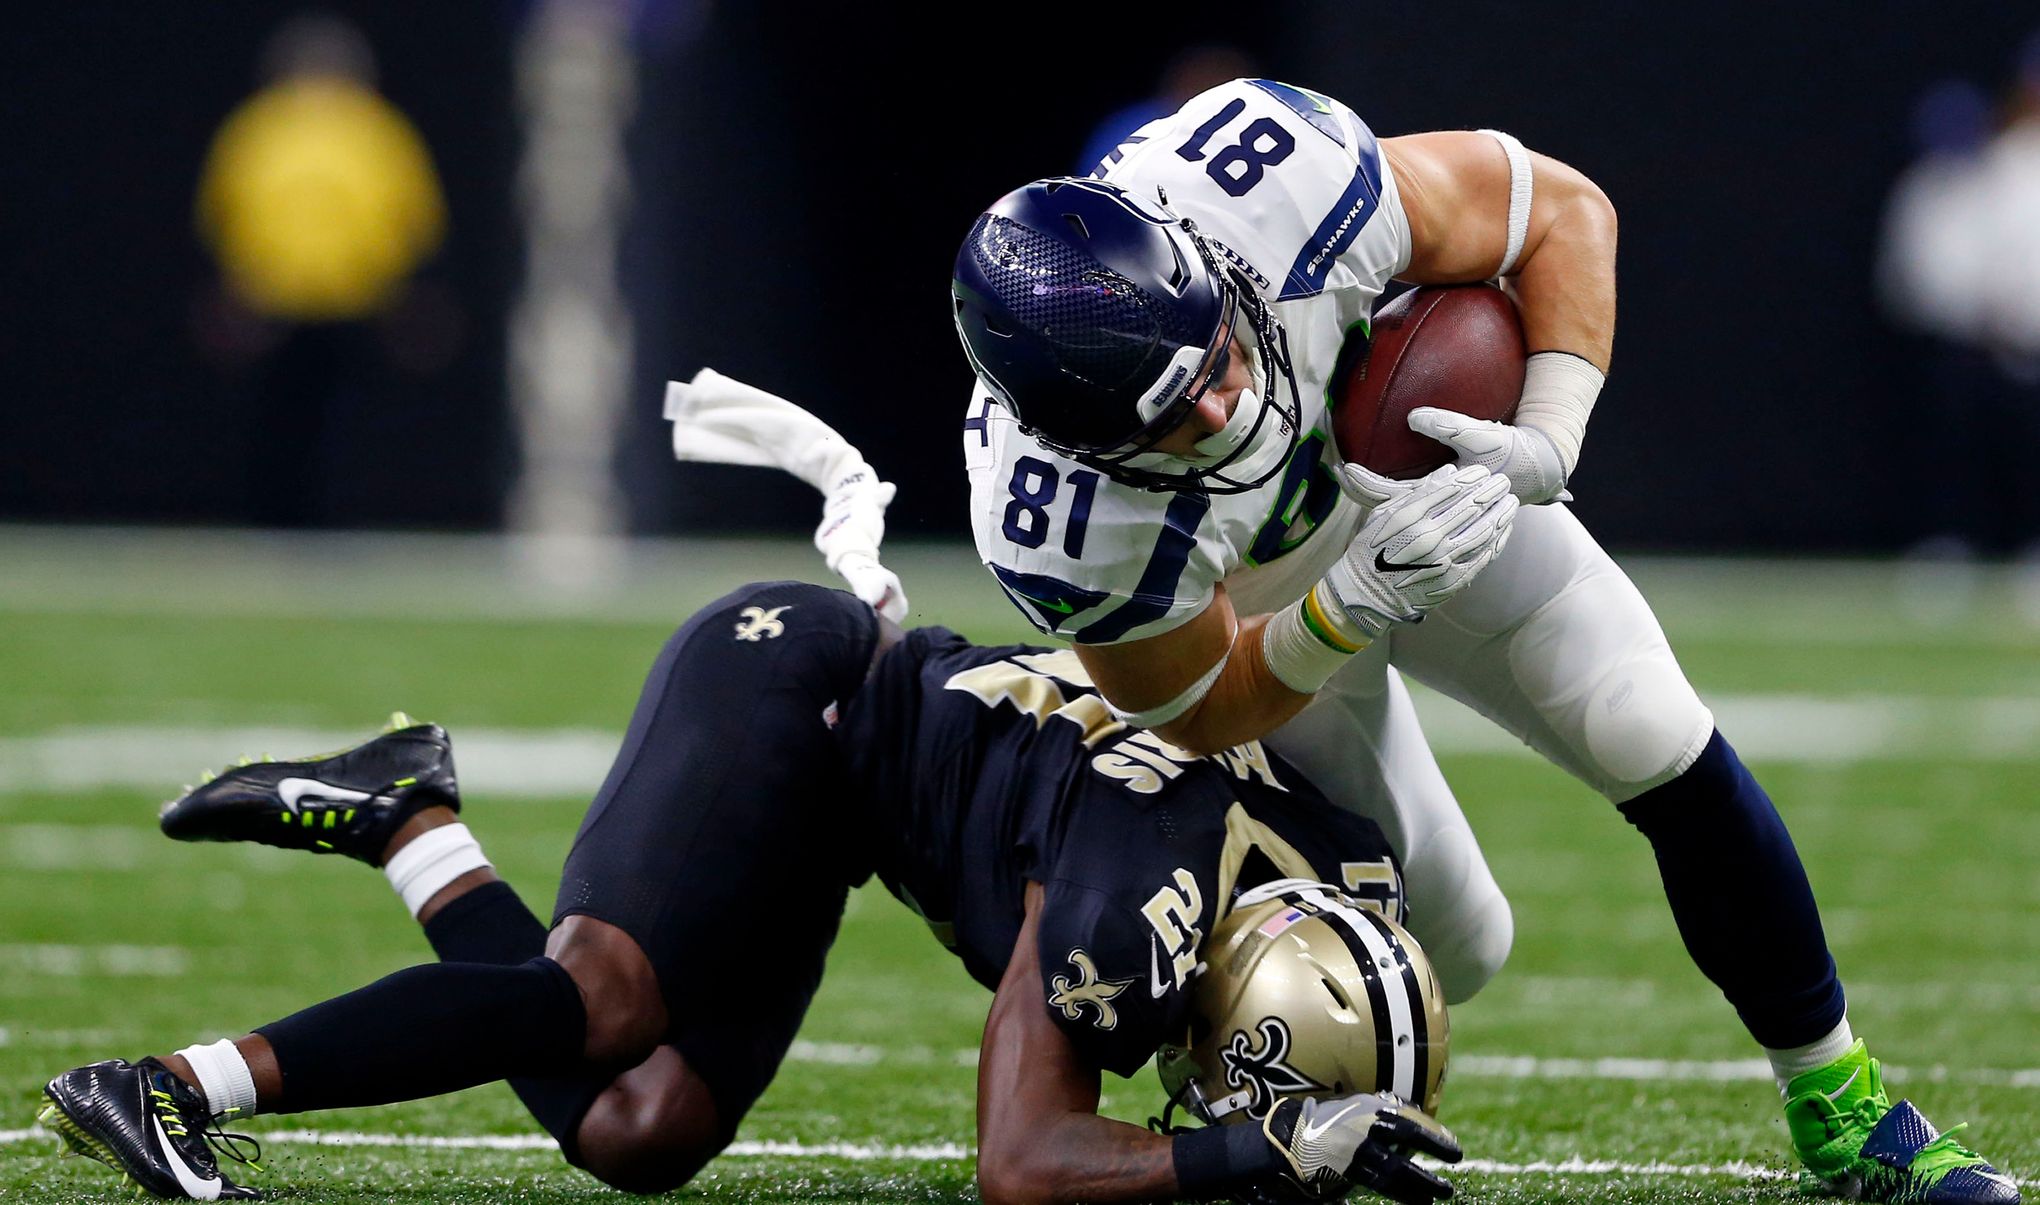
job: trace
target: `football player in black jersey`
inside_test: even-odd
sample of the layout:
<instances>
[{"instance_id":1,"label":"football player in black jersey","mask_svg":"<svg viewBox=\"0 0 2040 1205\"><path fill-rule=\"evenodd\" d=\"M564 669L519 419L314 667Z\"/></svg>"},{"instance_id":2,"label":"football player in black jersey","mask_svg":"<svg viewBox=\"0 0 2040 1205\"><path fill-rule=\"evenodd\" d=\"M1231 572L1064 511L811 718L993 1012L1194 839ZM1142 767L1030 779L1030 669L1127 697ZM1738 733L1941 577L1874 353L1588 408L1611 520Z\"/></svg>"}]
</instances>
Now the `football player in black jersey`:
<instances>
[{"instance_id":1,"label":"football player in black jersey","mask_svg":"<svg viewBox=\"0 0 2040 1205\"><path fill-rule=\"evenodd\" d=\"M463 823L447 734L403 720L369 743L330 757L238 766L167 805L161 825L180 840L245 840L352 856L383 868L441 957L232 1039L149 1059L93 1063L50 1080L44 1120L75 1149L113 1165L159 1196L204 1199L258 1196L221 1175L205 1135L229 1118L403 1101L506 1078L572 1162L622 1190L657 1193L683 1184L723 1148L786 1054L816 988L849 889L874 874L928 922L976 980L995 989L979 1069L978 1178L986 1200L1141 1200L1176 1197L1329 1198L1362 1187L1415 1203L1451 1193L1413 1154L1457 1160L1458 1142L1432 1119L1447 1052L1445 1006L1428 962L1402 928L1400 871L1375 823L1338 808L1257 743L1201 759L1113 718L1069 651L978 647L939 627L902 632L848 594L800 583L741 588L690 619L657 658L619 754L569 853L550 931L497 878ZM1131 1075L1158 1053L1172 1100L1207 1126L1157 1133L1097 1115L1101 1072ZM749 983L746 1010L732 1014L709 981Z\"/></svg>"}]
</instances>

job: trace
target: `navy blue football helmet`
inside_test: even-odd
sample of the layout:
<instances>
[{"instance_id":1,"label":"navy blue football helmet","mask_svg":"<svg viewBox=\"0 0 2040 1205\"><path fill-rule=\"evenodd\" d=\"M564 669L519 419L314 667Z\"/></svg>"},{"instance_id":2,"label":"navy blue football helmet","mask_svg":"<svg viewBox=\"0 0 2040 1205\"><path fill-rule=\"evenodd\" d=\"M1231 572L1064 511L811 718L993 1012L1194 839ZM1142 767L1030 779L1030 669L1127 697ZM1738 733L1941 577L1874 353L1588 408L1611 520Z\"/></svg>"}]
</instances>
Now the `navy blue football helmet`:
<instances>
[{"instance_id":1,"label":"navy blue football helmet","mask_svg":"<svg viewBox=\"0 0 2040 1205\"><path fill-rule=\"evenodd\" d=\"M1255 488L1279 470L1300 418L1293 380L1283 407L1277 377L1287 375L1280 328L1249 281L1221 261L1192 222L1120 186L1092 179L1061 177L1033 182L1001 198L975 222L956 259L952 284L955 323L967 356L996 401L1042 446L1142 488L1230 493ZM1208 456L1186 459L1153 452L1153 444L1184 421L1192 407L1226 374L1234 331L1243 319L1257 355L1259 397L1252 411L1239 410Z\"/></svg>"}]
</instances>

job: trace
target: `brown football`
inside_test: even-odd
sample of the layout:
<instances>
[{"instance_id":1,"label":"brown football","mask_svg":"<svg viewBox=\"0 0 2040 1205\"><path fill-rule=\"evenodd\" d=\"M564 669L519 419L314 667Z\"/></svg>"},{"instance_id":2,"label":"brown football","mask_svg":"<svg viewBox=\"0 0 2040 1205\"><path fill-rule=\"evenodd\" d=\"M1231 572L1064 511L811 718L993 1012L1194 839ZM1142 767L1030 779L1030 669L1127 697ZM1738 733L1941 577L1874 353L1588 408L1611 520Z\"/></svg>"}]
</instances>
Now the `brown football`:
<instances>
[{"instance_id":1,"label":"brown football","mask_svg":"<svg viewBox=\"0 0 2040 1205\"><path fill-rule=\"evenodd\" d=\"M1341 458L1391 478L1415 478L1455 459L1451 448L1409 429L1406 416L1416 407L1439 407L1487 420L1511 421L1525 381L1526 345L1514 304L1498 287L1477 285L1417 287L1396 298L1375 315L1363 355L1352 340L1331 387L1333 436Z\"/></svg>"}]
</instances>

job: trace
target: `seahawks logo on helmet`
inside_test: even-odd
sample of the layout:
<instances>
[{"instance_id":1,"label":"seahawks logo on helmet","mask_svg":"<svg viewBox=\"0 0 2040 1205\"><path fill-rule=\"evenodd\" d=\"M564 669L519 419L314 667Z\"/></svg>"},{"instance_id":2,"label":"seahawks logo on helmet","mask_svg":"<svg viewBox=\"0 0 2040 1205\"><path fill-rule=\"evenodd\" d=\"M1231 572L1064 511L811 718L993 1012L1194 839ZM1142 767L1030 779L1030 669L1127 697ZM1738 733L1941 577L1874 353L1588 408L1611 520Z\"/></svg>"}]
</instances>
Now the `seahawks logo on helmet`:
<instances>
[{"instance_id":1,"label":"seahawks logo on helmet","mask_svg":"<svg viewBox=\"0 0 2040 1205\"><path fill-rule=\"evenodd\" d=\"M1245 1089L1250 1095L1245 1107L1252 1116L1259 1117L1281 1096L1293 1093L1324 1091L1324 1087L1285 1062L1293 1042L1287 1023L1277 1017L1269 1016L1261 1019L1253 1032L1242 1030L1235 1031L1226 1047L1220 1052L1225 1083L1232 1089ZM1254 1042L1256 1032L1261 1040Z\"/></svg>"}]
</instances>

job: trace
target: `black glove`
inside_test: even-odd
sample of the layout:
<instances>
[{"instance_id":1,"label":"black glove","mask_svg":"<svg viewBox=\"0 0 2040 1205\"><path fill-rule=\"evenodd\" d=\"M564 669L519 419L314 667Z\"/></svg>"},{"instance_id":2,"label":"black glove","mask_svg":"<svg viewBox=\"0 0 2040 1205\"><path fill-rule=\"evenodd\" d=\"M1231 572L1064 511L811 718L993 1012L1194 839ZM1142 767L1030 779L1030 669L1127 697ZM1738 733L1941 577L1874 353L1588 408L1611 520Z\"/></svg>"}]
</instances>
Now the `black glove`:
<instances>
[{"instance_id":1,"label":"black glove","mask_svg":"<svg viewBox=\"0 0 2040 1205\"><path fill-rule=\"evenodd\" d=\"M1372 1191L1404 1205L1427 1205L1454 1195L1450 1183L1415 1163L1412 1157L1419 1152L1453 1164L1463 1157L1457 1137L1424 1112L1390 1095L1358 1094L1333 1099L1289 1098L1278 1102L1263 1122L1263 1132L1285 1166L1241 1197L1261 1204L1338 1198L1355 1188Z\"/></svg>"}]
</instances>

